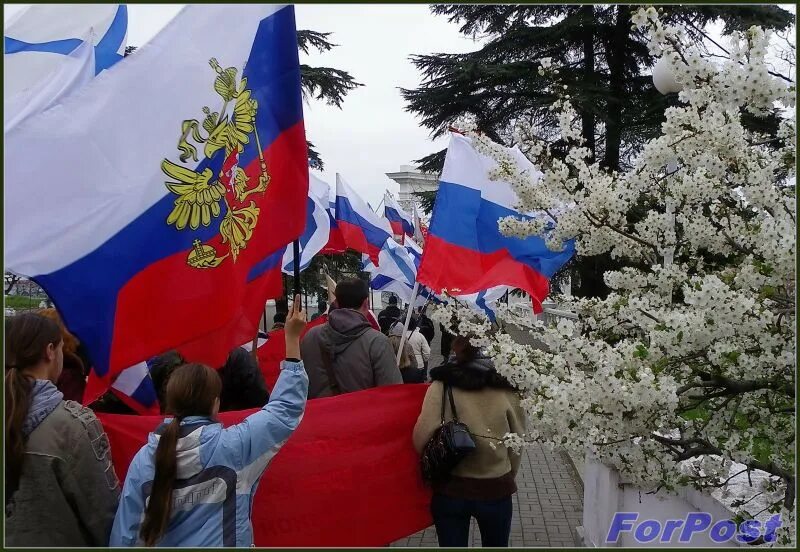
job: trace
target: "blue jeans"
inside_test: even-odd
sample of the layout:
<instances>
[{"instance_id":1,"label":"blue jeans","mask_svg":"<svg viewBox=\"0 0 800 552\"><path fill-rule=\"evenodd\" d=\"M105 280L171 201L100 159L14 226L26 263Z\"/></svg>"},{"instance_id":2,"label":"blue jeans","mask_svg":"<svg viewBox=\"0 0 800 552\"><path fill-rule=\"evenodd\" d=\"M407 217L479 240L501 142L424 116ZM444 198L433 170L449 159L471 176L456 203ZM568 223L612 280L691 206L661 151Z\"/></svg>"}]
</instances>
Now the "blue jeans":
<instances>
[{"instance_id":1,"label":"blue jeans","mask_svg":"<svg viewBox=\"0 0 800 552\"><path fill-rule=\"evenodd\" d=\"M513 509L511 496L492 501L460 499L434 493L431 504L431 510L440 547L468 547L470 519L475 516L481 535L482 547L508 547Z\"/></svg>"}]
</instances>

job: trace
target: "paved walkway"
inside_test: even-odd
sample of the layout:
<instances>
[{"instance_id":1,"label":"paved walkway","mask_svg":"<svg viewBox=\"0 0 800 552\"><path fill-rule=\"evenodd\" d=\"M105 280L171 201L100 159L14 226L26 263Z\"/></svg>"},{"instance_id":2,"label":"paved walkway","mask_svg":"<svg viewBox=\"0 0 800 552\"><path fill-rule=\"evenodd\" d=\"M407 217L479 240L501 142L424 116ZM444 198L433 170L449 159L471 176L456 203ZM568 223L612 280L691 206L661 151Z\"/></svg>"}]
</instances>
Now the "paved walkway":
<instances>
[{"instance_id":1,"label":"paved walkway","mask_svg":"<svg viewBox=\"0 0 800 552\"><path fill-rule=\"evenodd\" d=\"M551 451L539 445L533 445L525 449L517 479L518 492L514 497L514 514L512 520L510 546L523 547L571 547L580 546L575 528L582 524L583 494L582 484L567 455L559 451ZM392 543L393 547L438 547L435 527L431 527ZM431 345L432 355L430 366L438 366L443 360L440 351L440 334L437 326L436 336ZM473 518L470 530L470 546L481 547L480 534Z\"/></svg>"},{"instance_id":2,"label":"paved walkway","mask_svg":"<svg viewBox=\"0 0 800 552\"><path fill-rule=\"evenodd\" d=\"M540 446L536 445L526 448L517 478L518 492L514 497L514 511L511 530L510 546L523 547L574 547L579 545L575 528L581 524L583 490L566 455L560 452L551 452ZM435 529L432 525L425 530L390 544L395 547L438 547ZM481 547L480 534L473 518L470 530L470 546Z\"/></svg>"}]
</instances>

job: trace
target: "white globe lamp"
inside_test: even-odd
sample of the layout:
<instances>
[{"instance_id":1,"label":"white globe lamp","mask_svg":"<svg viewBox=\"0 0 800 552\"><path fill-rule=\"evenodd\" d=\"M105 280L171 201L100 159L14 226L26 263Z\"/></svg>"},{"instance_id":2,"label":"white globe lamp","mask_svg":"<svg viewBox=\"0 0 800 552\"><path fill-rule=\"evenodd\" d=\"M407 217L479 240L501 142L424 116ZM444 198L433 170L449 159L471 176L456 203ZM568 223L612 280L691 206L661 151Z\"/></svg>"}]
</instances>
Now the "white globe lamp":
<instances>
[{"instance_id":1,"label":"white globe lamp","mask_svg":"<svg viewBox=\"0 0 800 552\"><path fill-rule=\"evenodd\" d=\"M681 91L682 87L676 80L672 70L666 58L661 57L654 67L653 66L652 75L654 84L657 90L662 94L676 93Z\"/></svg>"}]
</instances>

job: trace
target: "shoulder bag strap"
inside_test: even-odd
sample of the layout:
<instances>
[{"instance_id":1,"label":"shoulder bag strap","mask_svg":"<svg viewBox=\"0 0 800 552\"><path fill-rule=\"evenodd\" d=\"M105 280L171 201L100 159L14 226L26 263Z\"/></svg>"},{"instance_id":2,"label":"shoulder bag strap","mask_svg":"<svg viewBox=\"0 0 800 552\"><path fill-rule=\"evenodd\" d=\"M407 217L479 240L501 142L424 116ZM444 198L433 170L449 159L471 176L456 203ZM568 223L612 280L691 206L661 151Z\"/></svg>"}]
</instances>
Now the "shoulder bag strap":
<instances>
[{"instance_id":1,"label":"shoulder bag strap","mask_svg":"<svg viewBox=\"0 0 800 552\"><path fill-rule=\"evenodd\" d=\"M458 420L456 408L454 401L451 385L447 387L447 392L453 416L453 420L458 424Z\"/></svg>"},{"instance_id":2,"label":"shoulder bag strap","mask_svg":"<svg viewBox=\"0 0 800 552\"><path fill-rule=\"evenodd\" d=\"M332 365L332 361L330 351L328 351L324 345L321 339L319 344L322 363L327 375L329 383L333 396L341 394L341 389L336 378Z\"/></svg>"},{"instance_id":3,"label":"shoulder bag strap","mask_svg":"<svg viewBox=\"0 0 800 552\"><path fill-rule=\"evenodd\" d=\"M441 405L441 424L444 426L445 422L446 396L448 387L447 384L443 384L443 391Z\"/></svg>"}]
</instances>

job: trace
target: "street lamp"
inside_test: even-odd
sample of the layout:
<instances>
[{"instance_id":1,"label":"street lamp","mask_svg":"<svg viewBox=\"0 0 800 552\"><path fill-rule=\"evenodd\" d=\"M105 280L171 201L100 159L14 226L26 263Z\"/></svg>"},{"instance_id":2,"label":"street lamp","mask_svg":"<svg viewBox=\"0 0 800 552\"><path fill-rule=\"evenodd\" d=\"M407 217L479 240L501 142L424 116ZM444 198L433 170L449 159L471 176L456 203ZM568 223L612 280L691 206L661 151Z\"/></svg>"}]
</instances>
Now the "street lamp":
<instances>
[{"instance_id":1,"label":"street lamp","mask_svg":"<svg viewBox=\"0 0 800 552\"><path fill-rule=\"evenodd\" d=\"M667 59L662 56L653 68L652 73L654 85L659 92L664 95L672 93L677 93L681 91L682 87L677 81Z\"/></svg>"},{"instance_id":2,"label":"street lamp","mask_svg":"<svg viewBox=\"0 0 800 552\"><path fill-rule=\"evenodd\" d=\"M656 89L663 95L680 92L683 88L677 81L673 71L666 57L662 56L655 65L652 70L653 82ZM665 198L665 213L671 223L669 235L665 237L665 246L663 251L665 267L672 265L674 260L675 244L676 239L675 230L675 209L674 200L668 193ZM667 175L675 173L678 168L678 161L676 156L668 162L666 168Z\"/></svg>"}]
</instances>

